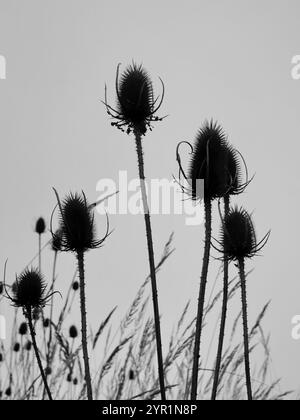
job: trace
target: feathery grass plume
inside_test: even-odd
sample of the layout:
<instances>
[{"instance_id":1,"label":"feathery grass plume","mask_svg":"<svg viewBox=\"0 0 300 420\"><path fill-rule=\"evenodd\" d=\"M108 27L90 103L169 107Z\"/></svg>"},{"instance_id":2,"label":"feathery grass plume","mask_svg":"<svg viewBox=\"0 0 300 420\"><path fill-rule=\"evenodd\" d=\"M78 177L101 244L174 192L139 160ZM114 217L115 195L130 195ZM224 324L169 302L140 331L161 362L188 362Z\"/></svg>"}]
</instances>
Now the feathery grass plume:
<instances>
[{"instance_id":1,"label":"feathery grass plume","mask_svg":"<svg viewBox=\"0 0 300 420\"><path fill-rule=\"evenodd\" d=\"M179 167L179 185L182 174L190 186L181 188L194 200L197 201L204 199L205 221L205 242L202 269L200 283L198 302L194 348L191 390L191 400L197 399L198 378L203 316L210 252L212 222L211 217L212 205L212 201L217 198L223 198L230 190L232 194L239 189L239 176L238 167L236 163L234 151L227 141L227 137L223 129L218 123L211 120L210 122L206 121L196 135L194 146L187 142L181 142L178 144L176 154ZM190 146L192 155L189 169L187 177L182 168L179 152L179 148L182 143L186 143ZM204 191L202 191L200 180L204 180Z\"/></svg>"},{"instance_id":2,"label":"feathery grass plume","mask_svg":"<svg viewBox=\"0 0 300 420\"><path fill-rule=\"evenodd\" d=\"M35 227L35 231L38 235L38 243L39 261L39 269L41 273L41 237L44 232L45 234L46 224L44 218L40 217L37 221Z\"/></svg>"},{"instance_id":3,"label":"feathery grass plume","mask_svg":"<svg viewBox=\"0 0 300 420\"><path fill-rule=\"evenodd\" d=\"M119 64L117 68L116 81L117 109L112 108L107 102L106 89L105 90L105 104L107 112L115 121L110 123L128 134L133 132L135 139L138 162L138 166L145 222L152 291L157 347L158 372L161 396L162 401L166 399L161 338L159 310L154 256L152 232L148 202L145 183L143 151L142 142L142 138L146 133L148 129L152 130L152 123L156 121L161 121L163 118L155 116L163 101L164 95L164 84L160 78L163 89L161 97L154 99L153 87L152 82L145 69L140 65L133 64L127 67L119 79Z\"/></svg>"},{"instance_id":4,"label":"feathery grass plume","mask_svg":"<svg viewBox=\"0 0 300 420\"><path fill-rule=\"evenodd\" d=\"M13 306L22 308L24 315L27 320L36 357L40 371L49 400L52 400L52 396L46 379L35 337L36 335L32 320L33 311L43 308L54 292L46 294L46 284L39 270L32 268L30 269L25 269L17 278L14 284L13 292L13 296L10 296L6 289L6 295L12 301Z\"/></svg>"},{"instance_id":5,"label":"feathery grass plume","mask_svg":"<svg viewBox=\"0 0 300 420\"><path fill-rule=\"evenodd\" d=\"M92 385L90 371L88 350L87 343L87 321L86 308L85 285L84 253L89 250L97 248L101 246L109 234L109 224L107 218L107 230L105 236L99 240L96 239L96 235L93 211L91 206L88 205L84 192L82 195L70 193L61 203L58 192L54 189L60 212L60 225L59 229L61 242L61 250L74 252L77 258L78 266L80 290L81 318L82 344L87 394L89 400L93 400ZM54 239L58 234L52 233Z\"/></svg>"},{"instance_id":6,"label":"feathery grass plume","mask_svg":"<svg viewBox=\"0 0 300 420\"><path fill-rule=\"evenodd\" d=\"M224 216L222 223L221 234L221 240L217 242L221 245L221 250L218 250L223 253L223 258L229 261L237 261L238 265L241 285L242 311L243 319L244 352L245 370L247 391L248 401L253 399L250 368L249 347L248 321L247 314L246 276L245 275L245 259L254 257L264 247L268 240L270 233L270 231L263 237L261 241L257 242L255 230L251 217L243 208L234 207L229 210L228 214Z\"/></svg>"}]
</instances>

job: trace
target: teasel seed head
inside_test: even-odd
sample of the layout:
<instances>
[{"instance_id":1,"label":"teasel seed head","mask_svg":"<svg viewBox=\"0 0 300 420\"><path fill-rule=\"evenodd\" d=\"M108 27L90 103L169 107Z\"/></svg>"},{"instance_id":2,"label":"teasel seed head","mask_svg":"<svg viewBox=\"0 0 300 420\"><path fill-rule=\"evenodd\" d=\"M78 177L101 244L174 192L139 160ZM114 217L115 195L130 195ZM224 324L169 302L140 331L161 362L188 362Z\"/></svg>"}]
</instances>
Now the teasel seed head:
<instances>
[{"instance_id":1,"label":"teasel seed head","mask_svg":"<svg viewBox=\"0 0 300 420\"><path fill-rule=\"evenodd\" d=\"M45 282L42 276L38 270L34 268L26 268L17 278L13 291L13 295L11 296L7 293L14 306L22 308L27 311L29 310L33 310L37 311L43 307L53 293L47 295Z\"/></svg>"},{"instance_id":2,"label":"teasel seed head","mask_svg":"<svg viewBox=\"0 0 300 420\"><path fill-rule=\"evenodd\" d=\"M44 218L41 217L37 220L35 228L35 232L38 234L42 234L44 233L46 228L46 224Z\"/></svg>"},{"instance_id":3,"label":"teasel seed head","mask_svg":"<svg viewBox=\"0 0 300 420\"><path fill-rule=\"evenodd\" d=\"M199 195L197 188L198 185L197 180L204 179L204 196L209 199L221 198L228 194L234 194L238 192L241 187L241 177L239 160L236 152L228 143L226 134L223 129L218 123L211 120L210 122L206 121L200 130L198 131L192 153L192 157L188 174L188 178L191 183L191 195L194 200L204 198Z\"/></svg>"},{"instance_id":4,"label":"teasel seed head","mask_svg":"<svg viewBox=\"0 0 300 420\"><path fill-rule=\"evenodd\" d=\"M117 110L108 105L105 91L105 105L108 113L115 121L110 124L130 134L133 131L137 131L142 135L146 134L147 129L152 129L151 123L155 121L161 121L163 118L155 116L162 103L164 96L164 85L161 79L163 90L159 103L157 104L159 98L154 99L153 87L152 82L148 74L142 65L138 65L133 62L131 66L130 64L121 75L119 81L119 73L120 63L117 68L116 80Z\"/></svg>"},{"instance_id":5,"label":"teasel seed head","mask_svg":"<svg viewBox=\"0 0 300 420\"><path fill-rule=\"evenodd\" d=\"M252 219L251 217L245 209L236 207L230 209L229 213L224 218L222 222L221 235L221 240L218 242L221 244L222 248L221 252L223 252L226 259L231 260L239 260L247 258L251 258L256 255L265 245L270 235L270 231L263 237L261 241L257 242L256 234Z\"/></svg>"},{"instance_id":6,"label":"teasel seed head","mask_svg":"<svg viewBox=\"0 0 300 420\"><path fill-rule=\"evenodd\" d=\"M26 322L22 322L20 325L19 330L19 334L22 335L22 336L27 334L28 328L27 324Z\"/></svg>"},{"instance_id":7,"label":"teasel seed head","mask_svg":"<svg viewBox=\"0 0 300 420\"><path fill-rule=\"evenodd\" d=\"M61 251L83 252L100 247L109 234L109 225L107 221L107 230L104 238L97 240L96 237L93 209L88 203L84 194L80 195L76 193L74 194L70 193L61 203L56 190L54 190L57 197L60 213L60 226L59 230L61 234ZM54 240L57 235L52 233Z\"/></svg>"},{"instance_id":8,"label":"teasel seed head","mask_svg":"<svg viewBox=\"0 0 300 420\"><path fill-rule=\"evenodd\" d=\"M10 397L12 393L11 387L8 387L5 392L5 395L8 397Z\"/></svg>"},{"instance_id":9,"label":"teasel seed head","mask_svg":"<svg viewBox=\"0 0 300 420\"><path fill-rule=\"evenodd\" d=\"M49 318L45 318L43 322L43 326L44 328L48 328L50 325L50 319Z\"/></svg>"},{"instance_id":10,"label":"teasel seed head","mask_svg":"<svg viewBox=\"0 0 300 420\"><path fill-rule=\"evenodd\" d=\"M69 330L69 334L70 338L74 339L78 336L78 332L76 326L72 325Z\"/></svg>"}]
</instances>

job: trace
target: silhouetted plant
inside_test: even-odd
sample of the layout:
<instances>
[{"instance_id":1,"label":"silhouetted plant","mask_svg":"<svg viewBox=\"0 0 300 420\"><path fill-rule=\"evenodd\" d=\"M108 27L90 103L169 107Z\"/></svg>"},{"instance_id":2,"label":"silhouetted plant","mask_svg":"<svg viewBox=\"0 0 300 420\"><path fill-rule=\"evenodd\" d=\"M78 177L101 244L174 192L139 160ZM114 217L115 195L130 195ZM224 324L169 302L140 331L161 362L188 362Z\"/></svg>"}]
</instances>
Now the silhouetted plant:
<instances>
[{"instance_id":1,"label":"silhouetted plant","mask_svg":"<svg viewBox=\"0 0 300 420\"><path fill-rule=\"evenodd\" d=\"M194 201L204 200L205 222L205 240L203 260L199 291L194 348L191 391L191 400L197 399L198 376L203 317L210 252L212 219L211 219L212 201L217 198L222 198L231 191L232 192L239 189L238 180L238 175L234 151L228 143L227 138L221 126L212 120L209 122L205 122L201 129L197 133L194 146L187 142L180 142L177 147L177 161L179 165L179 179L183 176L189 185L186 187L182 187L184 192L188 193ZM187 177L182 167L179 152L179 148L182 143L187 143L191 149L191 161ZM200 180L204 181L203 189Z\"/></svg>"},{"instance_id":2,"label":"silhouetted plant","mask_svg":"<svg viewBox=\"0 0 300 420\"><path fill-rule=\"evenodd\" d=\"M40 271L32 268L33 269L27 269L16 279L15 286L13 289L13 296L10 296L7 290L6 291L7 296L15 307L23 308L24 315L27 320L36 357L40 371L49 400L52 400L52 396L48 385L40 357L35 337L35 332L32 320L33 311L39 309L43 308L54 292L46 294L46 287L45 282L40 273Z\"/></svg>"},{"instance_id":3,"label":"silhouetted plant","mask_svg":"<svg viewBox=\"0 0 300 420\"><path fill-rule=\"evenodd\" d=\"M77 258L79 275L81 312L82 342L83 355L85 370L85 376L87 388L87 395L89 400L93 399L87 342L87 330L86 309L85 286L84 253L89 250L97 248L101 246L109 234L109 225L107 222L107 230L105 236L101 239L97 241L96 236L93 211L87 202L85 195L74 194L70 194L61 202L57 192L54 188L59 208L60 214L60 225L59 232L62 251L70 251L75 253ZM54 241L57 239L57 233L52 233Z\"/></svg>"},{"instance_id":4,"label":"silhouetted plant","mask_svg":"<svg viewBox=\"0 0 300 420\"><path fill-rule=\"evenodd\" d=\"M152 291L154 314L157 349L158 368L161 396L162 400L166 399L161 338L159 310L154 256L152 232L148 202L145 183L143 151L142 144L142 138L146 133L148 129L152 130L152 123L156 121L161 121L163 118L155 116L161 105L164 97L164 85L162 81L163 91L160 99L154 99L153 88L152 82L144 68L133 63L131 66L128 66L121 76L119 81L119 64L117 68L116 81L117 109L112 108L107 102L106 89L105 90L105 104L108 114L115 120L110 125L115 126L128 134L133 133L135 138L142 198L146 231Z\"/></svg>"},{"instance_id":5,"label":"silhouetted plant","mask_svg":"<svg viewBox=\"0 0 300 420\"><path fill-rule=\"evenodd\" d=\"M223 253L223 258L229 261L237 261L238 264L241 288L243 326L245 370L248 401L253 399L250 368L249 349L248 323L247 312L246 278L245 273L245 259L254 257L265 245L270 235L270 231L263 237L261 241L257 242L255 230L251 217L243 208L234 207L224 217L222 222L221 239L217 242L222 246L219 251Z\"/></svg>"}]
</instances>

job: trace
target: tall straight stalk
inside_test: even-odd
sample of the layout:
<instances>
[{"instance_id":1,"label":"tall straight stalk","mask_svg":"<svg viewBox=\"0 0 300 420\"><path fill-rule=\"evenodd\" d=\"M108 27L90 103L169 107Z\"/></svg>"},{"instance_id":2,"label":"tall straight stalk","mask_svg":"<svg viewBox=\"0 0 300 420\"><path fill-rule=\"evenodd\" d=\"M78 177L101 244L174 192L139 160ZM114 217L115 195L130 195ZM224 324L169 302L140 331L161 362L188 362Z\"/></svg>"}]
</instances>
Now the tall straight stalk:
<instances>
[{"instance_id":1,"label":"tall straight stalk","mask_svg":"<svg viewBox=\"0 0 300 420\"><path fill-rule=\"evenodd\" d=\"M252 395L251 378L250 368L249 351L248 325L247 310L246 282L244 262L244 258L240 258L238 261L240 278L241 282L241 292L242 304L243 324L244 346L244 351L245 369L246 381L248 401L253 399Z\"/></svg>"},{"instance_id":2,"label":"tall straight stalk","mask_svg":"<svg viewBox=\"0 0 300 420\"><path fill-rule=\"evenodd\" d=\"M80 284L80 292L81 314L81 332L83 356L84 361L85 373L85 379L87 388L87 392L88 400L93 400L92 388L90 371L89 362L88 350L87 345L87 324L86 309L85 286L84 258L84 252L77 252L78 268Z\"/></svg>"},{"instance_id":3,"label":"tall straight stalk","mask_svg":"<svg viewBox=\"0 0 300 420\"><path fill-rule=\"evenodd\" d=\"M142 143L140 131L135 130L134 132L136 144L136 148L138 160L138 165L143 205L148 251L150 270L154 315L156 338L157 349L158 371L160 387L161 397L162 400L166 400L163 363L162 348L161 338L160 321L158 300L157 291L156 274L154 257L152 233L151 226L150 215L145 184L144 165Z\"/></svg>"},{"instance_id":4,"label":"tall straight stalk","mask_svg":"<svg viewBox=\"0 0 300 420\"><path fill-rule=\"evenodd\" d=\"M200 346L202 330L202 325L204 308L207 279L209 260L210 254L211 232L211 202L210 198L204 198L205 214L205 242L203 260L198 301L198 307L196 323L195 340L194 346L193 365L192 375L191 394L191 400L197 400L198 375L199 368L200 350Z\"/></svg>"},{"instance_id":5,"label":"tall straight stalk","mask_svg":"<svg viewBox=\"0 0 300 420\"><path fill-rule=\"evenodd\" d=\"M26 313L28 321L29 328L34 349L36 357L40 371L49 400L52 400L52 396L49 388L44 370L41 361L36 341L35 336L35 332L32 321L32 312L31 307L30 307L26 309Z\"/></svg>"},{"instance_id":6,"label":"tall straight stalk","mask_svg":"<svg viewBox=\"0 0 300 420\"><path fill-rule=\"evenodd\" d=\"M223 297L221 319L218 346L216 362L214 375L214 379L211 400L216 400L219 381L220 369L221 365L223 348L225 331L226 319L227 315L228 293L228 269L229 261L224 254L223 275ZM224 197L224 219L229 212L230 197L227 193Z\"/></svg>"},{"instance_id":7,"label":"tall straight stalk","mask_svg":"<svg viewBox=\"0 0 300 420\"><path fill-rule=\"evenodd\" d=\"M38 235L38 241L39 257L39 271L41 274L41 238L42 234L40 232Z\"/></svg>"}]
</instances>

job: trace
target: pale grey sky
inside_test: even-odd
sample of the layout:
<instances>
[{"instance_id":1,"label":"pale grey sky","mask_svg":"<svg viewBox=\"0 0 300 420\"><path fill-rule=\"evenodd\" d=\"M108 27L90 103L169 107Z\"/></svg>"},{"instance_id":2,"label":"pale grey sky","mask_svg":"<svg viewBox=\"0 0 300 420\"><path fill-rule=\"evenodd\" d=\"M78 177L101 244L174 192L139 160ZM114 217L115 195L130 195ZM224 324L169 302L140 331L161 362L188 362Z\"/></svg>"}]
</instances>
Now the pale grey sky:
<instances>
[{"instance_id":1,"label":"pale grey sky","mask_svg":"<svg viewBox=\"0 0 300 420\"><path fill-rule=\"evenodd\" d=\"M152 1L52 0L0 0L0 53L7 59L7 80L0 80L0 185L2 200L0 223L0 266L9 258L8 275L10 279L30 260L36 249L36 239L32 232L36 218L43 214L48 222L55 202L52 185L62 194L83 189L91 201L97 198L96 185L100 178L118 179L118 170L128 170L128 177L137 177L134 140L111 127L103 106L104 82L108 85L109 98L115 103L114 82L116 67L120 61L125 67L133 59L144 64L153 79L156 91L160 92L159 75L165 82L166 94L161 113L170 116L158 125L144 140L146 175L151 178L169 178L176 172L175 149L179 140L193 140L197 130L205 119L213 117L223 125L232 143L241 151L247 162L250 173L257 174L245 193L236 200L253 212L259 238L271 227L272 235L262 255L247 265L256 268L249 281L249 317L253 322L258 311L270 298L272 302L264 326L272 335L272 353L275 371L283 378L283 388L299 389L300 342L291 339L291 318L300 313L299 224L299 140L300 81L291 78L291 58L300 53L299 17L300 5L299 0L225 0ZM139 216L111 216L111 225L115 230L101 250L91 252L87 257L88 299L90 323L95 326L116 303L124 311L148 270L143 218ZM175 231L175 253L159 276L160 302L163 330L166 335L190 296L196 304L202 255L203 227L187 227L181 216L154 216L153 223L156 256L160 253L171 231ZM58 288L64 290L73 270L74 257L63 255L59 262ZM46 275L52 271L49 252L44 258ZM97 217L98 232L104 232L105 221ZM0 311L9 314L7 306Z\"/></svg>"}]
</instances>

